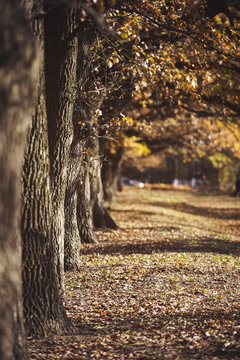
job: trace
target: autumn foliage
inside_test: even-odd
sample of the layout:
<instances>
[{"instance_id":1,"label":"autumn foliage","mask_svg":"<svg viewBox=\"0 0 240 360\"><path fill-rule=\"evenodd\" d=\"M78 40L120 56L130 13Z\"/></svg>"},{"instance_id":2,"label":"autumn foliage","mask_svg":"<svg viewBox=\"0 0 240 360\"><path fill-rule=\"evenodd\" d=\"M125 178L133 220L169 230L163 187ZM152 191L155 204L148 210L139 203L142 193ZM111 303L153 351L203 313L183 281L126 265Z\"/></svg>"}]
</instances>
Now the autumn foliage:
<instances>
[{"instance_id":1,"label":"autumn foliage","mask_svg":"<svg viewBox=\"0 0 240 360\"><path fill-rule=\"evenodd\" d=\"M185 149L186 160L201 156L212 156L223 153L233 159L239 159L239 117L240 113L239 100L239 62L240 58L239 37L239 5L235 2L229 2L229 6L222 6L222 1L217 5L212 1L158 1L110 2L104 7L102 1L98 3L108 27L98 33L98 40L92 47L94 53L92 79L95 83L95 91L104 93L104 101L98 113L98 125L101 136L117 139L120 147L124 146L123 136L119 136L120 130L128 137L136 136L139 142L143 141L153 151L169 148Z\"/></svg>"}]
</instances>

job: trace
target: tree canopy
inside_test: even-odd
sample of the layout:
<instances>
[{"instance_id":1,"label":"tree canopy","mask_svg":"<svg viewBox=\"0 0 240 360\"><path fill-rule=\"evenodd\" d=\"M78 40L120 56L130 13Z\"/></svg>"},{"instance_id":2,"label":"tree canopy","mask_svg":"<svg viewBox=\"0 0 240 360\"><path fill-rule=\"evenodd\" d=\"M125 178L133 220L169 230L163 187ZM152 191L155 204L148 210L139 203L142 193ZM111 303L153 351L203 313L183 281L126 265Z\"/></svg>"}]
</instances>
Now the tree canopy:
<instances>
[{"instance_id":1,"label":"tree canopy","mask_svg":"<svg viewBox=\"0 0 240 360\"><path fill-rule=\"evenodd\" d=\"M235 158L239 157L238 143L239 101L239 63L240 59L239 36L239 4L235 2L223 3L196 1L192 2L184 1L144 1L125 4L116 4L106 11L105 18L115 32L110 34L100 34L96 49L99 54L96 58L97 64L94 69L94 76L100 77L101 86L106 86L106 94L99 117L102 130L108 135L122 127L128 136L140 134L140 138L156 149L164 149L171 146L186 147L193 153L205 150L206 153L223 152ZM126 132L126 124L131 126Z\"/></svg>"}]
</instances>

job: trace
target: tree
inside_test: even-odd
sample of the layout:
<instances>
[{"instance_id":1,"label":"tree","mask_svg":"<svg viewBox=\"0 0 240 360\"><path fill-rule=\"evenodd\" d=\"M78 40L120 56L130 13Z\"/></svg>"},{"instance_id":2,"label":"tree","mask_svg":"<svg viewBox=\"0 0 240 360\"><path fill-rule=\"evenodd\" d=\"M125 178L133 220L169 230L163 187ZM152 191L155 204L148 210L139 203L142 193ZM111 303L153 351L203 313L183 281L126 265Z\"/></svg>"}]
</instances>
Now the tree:
<instances>
[{"instance_id":1,"label":"tree","mask_svg":"<svg viewBox=\"0 0 240 360\"><path fill-rule=\"evenodd\" d=\"M69 93L70 81L75 64L74 53L74 40L69 50L60 40L68 36L74 15L72 11L56 7L48 10L45 22L42 17L35 17L31 14L32 26L39 45L41 56L41 66L38 78L37 96L31 129L28 138L28 144L25 158L23 178L23 201L22 224L23 254L23 286L24 310L26 329L28 335L44 336L50 333L60 333L71 332L72 328L65 311L59 291L60 285L63 286L62 264L59 259L63 256L61 248L62 215L61 208L64 204L64 199L66 179L66 171L65 167L67 146L62 150L65 144L64 140L70 136L71 124L67 122L68 114L71 121L72 100ZM56 62L51 58L53 49L57 56ZM41 13L43 5L40 1L37 11ZM59 139L55 139L56 135L63 140L58 144ZM50 64L52 64L52 72L49 76ZM46 74L48 78L47 85L45 82ZM53 97L52 103L48 97ZM50 39L46 40L47 34Z\"/></svg>"},{"instance_id":2,"label":"tree","mask_svg":"<svg viewBox=\"0 0 240 360\"><path fill-rule=\"evenodd\" d=\"M99 25L95 23L95 19L91 16L83 23L79 27L78 41L79 45L78 49L77 92L77 98L74 107L73 119L74 135L72 142L68 167L68 181L65 199L65 269L79 268L79 257L80 243L91 243L95 242L93 231L95 226L110 226L116 228L116 225L109 215L104 207L102 187L100 174L101 162L101 157L99 153L99 137L97 124L98 112L106 95L106 89L101 82L102 78L94 76L94 68L96 64L97 53L96 44L99 39L99 35L103 30L103 25Z\"/></svg>"},{"instance_id":3,"label":"tree","mask_svg":"<svg viewBox=\"0 0 240 360\"><path fill-rule=\"evenodd\" d=\"M140 134L140 139L149 137L148 143L155 144L156 149L169 147L170 145L191 147L191 152L196 142L190 144L191 136L204 140L205 146L208 142L204 136L204 132L212 128L211 121L216 122L218 127L217 119L223 122L235 119L239 115L238 98L235 88L234 76L238 76L237 56L234 52L237 42L238 30L236 26L236 13L227 5L233 5L237 11L238 7L237 2L221 6L209 1L206 8L203 1L195 1L192 5L187 1L183 2L169 1L115 2L111 8L106 8L105 19L115 29L115 34L109 33L100 34L98 42L98 56L96 56L92 79L100 82L102 87L106 89L103 84L107 84L107 90L101 110L102 114L97 132L100 138L108 136L114 126L113 116L108 116L104 107L110 107L112 114L116 108L121 111L139 119L135 124L134 130L128 131L128 134L139 134L146 128L145 134ZM105 194L109 192L111 182L107 173L114 179L113 170L118 168L114 161L104 161L102 171L104 182L107 186ZM212 21L204 16L213 16L223 12L228 15L230 10L233 15L231 19L233 24L231 30L227 29L220 16ZM132 96L131 107L126 99L124 84L126 78L131 79L128 95ZM102 158L106 160L104 152L104 139L101 143ZM207 118L203 127L197 128L203 117ZM113 100L116 86L120 90L117 97ZM217 94L227 94L227 100ZM125 106L120 107L121 100L125 101ZM107 158L111 160L111 154L107 151ZM221 73L222 81L217 81ZM198 116L200 121L195 121ZM141 119L146 119L145 124Z\"/></svg>"},{"instance_id":4,"label":"tree","mask_svg":"<svg viewBox=\"0 0 240 360\"><path fill-rule=\"evenodd\" d=\"M86 99L86 92L89 86L89 92L92 86L88 79L91 68L92 57L91 52L91 46L95 39L95 35L91 21L89 20L80 24L78 38L77 73L77 80L76 89L77 95L73 110L72 124L74 131L74 135L71 144L70 153L68 163L68 175L67 186L65 196L65 222L64 249L65 269L78 269L80 262L80 244L83 242L94 242L92 211L90 203L90 186L89 163L91 154L87 151L89 138L93 135L91 130L94 114L100 100L97 98L95 106L94 99L89 106L90 99Z\"/></svg>"},{"instance_id":5,"label":"tree","mask_svg":"<svg viewBox=\"0 0 240 360\"><path fill-rule=\"evenodd\" d=\"M23 188L24 192L23 197L22 231L23 247L23 292L25 324L27 335L33 335L44 336L50 333L63 333L71 330L70 322L67 318L59 292L59 282L58 282L56 265L54 261L54 244L52 240L51 225L53 213L52 210L52 202L50 190L49 162L48 151L47 124L45 100L43 89L44 89L44 75L42 66L39 76L38 93L35 111L32 118L32 123L31 130L28 137L28 146L25 158L23 180Z\"/></svg>"},{"instance_id":6,"label":"tree","mask_svg":"<svg viewBox=\"0 0 240 360\"><path fill-rule=\"evenodd\" d=\"M229 152L234 136L230 135L231 131L237 133L233 126L239 117L239 95L236 90L239 77L238 55L235 50L237 46L239 30L235 19L239 16L239 5L236 1L232 10L232 24L231 28L224 17L218 16L213 20L205 19L204 15L205 11L204 2L195 2L191 7L187 2L165 1L140 4L137 8L128 3L125 10L129 16L124 18L119 14L121 21L118 29L125 44L124 49L132 59L131 69L140 77L139 82L135 84L135 89L132 93L132 111L126 106L126 111L122 111L135 120L135 127L128 132L129 136L134 135L146 142L155 150L165 149L171 146L188 148L188 153L193 152L194 147L198 146L198 151L203 151L201 143L205 145L205 151L210 155L210 150ZM119 63L114 60L115 54L109 61L113 72ZM219 5L211 16L218 14L224 10ZM221 140L221 146L216 136L228 141ZM237 146L234 147L232 153L237 153ZM113 17L115 22L118 15L116 12ZM119 46L117 56L121 55ZM213 10L213 1L210 6Z\"/></svg>"},{"instance_id":7,"label":"tree","mask_svg":"<svg viewBox=\"0 0 240 360\"><path fill-rule=\"evenodd\" d=\"M0 93L0 140L1 144L0 155L0 195L1 199L0 216L0 224L1 228L0 235L0 322L0 356L1 360L26 359L22 314L21 283L21 255L20 222L21 186L21 174L26 131L29 125L31 110L31 102L34 91L35 72L38 65L32 36L23 10L20 6L18 1L13 0L9 3L0 1L0 32L1 36L0 49L0 72L1 76Z\"/></svg>"},{"instance_id":8,"label":"tree","mask_svg":"<svg viewBox=\"0 0 240 360\"><path fill-rule=\"evenodd\" d=\"M77 46L78 42L76 36L71 37L76 27L76 11L62 7L58 5L46 9L48 10L45 19L45 36L46 80L46 96L48 127L50 162L50 170L53 210L52 236L58 250L57 259L57 270L61 286L64 287L64 208L65 194L67 182L67 170L71 145L74 133L72 120L73 110L73 105L75 101L76 91Z\"/></svg>"}]
</instances>

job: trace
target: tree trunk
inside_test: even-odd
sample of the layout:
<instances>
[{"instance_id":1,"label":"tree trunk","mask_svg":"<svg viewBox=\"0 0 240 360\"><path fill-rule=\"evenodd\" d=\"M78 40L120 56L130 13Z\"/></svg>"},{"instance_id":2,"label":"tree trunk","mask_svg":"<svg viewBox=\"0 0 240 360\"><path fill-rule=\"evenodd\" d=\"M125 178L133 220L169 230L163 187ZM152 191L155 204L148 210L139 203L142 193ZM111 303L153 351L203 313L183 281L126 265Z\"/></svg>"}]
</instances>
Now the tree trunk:
<instances>
[{"instance_id":1,"label":"tree trunk","mask_svg":"<svg viewBox=\"0 0 240 360\"><path fill-rule=\"evenodd\" d=\"M84 161L80 172L80 176L79 187L77 190L77 213L78 227L80 236L83 243L96 243L93 232L93 217L91 203L90 181L89 172L89 163L86 161Z\"/></svg>"},{"instance_id":2,"label":"tree trunk","mask_svg":"<svg viewBox=\"0 0 240 360\"><path fill-rule=\"evenodd\" d=\"M67 10L63 7L56 7L48 10L45 17L45 39L46 83L48 129L49 135L50 163L51 184L53 207L53 213L52 236L58 250L56 258L57 269L60 287L64 289L64 208L65 194L67 182L67 173L70 149L73 137L73 126L72 122L73 104L75 100L76 84L77 37L71 37L76 27L76 14L74 10Z\"/></svg>"},{"instance_id":3,"label":"tree trunk","mask_svg":"<svg viewBox=\"0 0 240 360\"><path fill-rule=\"evenodd\" d=\"M102 150L104 153L104 160L102 168L102 178L104 193L104 198L105 202L109 205L113 200L115 194L118 188L118 184L120 173L121 166L124 152L124 148L122 147L116 149L114 153L111 153L109 146L112 146L108 144L107 145L106 147L105 144L101 144Z\"/></svg>"},{"instance_id":4,"label":"tree trunk","mask_svg":"<svg viewBox=\"0 0 240 360\"><path fill-rule=\"evenodd\" d=\"M19 1L14 0L7 2L0 0L0 32L1 36L0 47L0 147L0 197L1 201L0 212L0 317L0 360L26 360L22 314L21 283L21 247L20 228L21 178L23 155L26 134L30 121L31 103L34 90L35 72L38 64L35 60L35 49L32 36L23 11L19 5Z\"/></svg>"},{"instance_id":5,"label":"tree trunk","mask_svg":"<svg viewBox=\"0 0 240 360\"><path fill-rule=\"evenodd\" d=\"M80 185L80 170L82 165L83 147L83 142L81 139L81 133L76 118L78 117L76 113L78 113L81 111L81 107L76 106L73 117L74 132L74 136L71 147L68 166L68 176L65 197L64 212L65 210L65 223L64 246L64 264L65 270L78 270L80 265L80 251L81 239L78 227L77 210L78 197L77 190Z\"/></svg>"},{"instance_id":6,"label":"tree trunk","mask_svg":"<svg viewBox=\"0 0 240 360\"><path fill-rule=\"evenodd\" d=\"M102 179L101 174L101 170L103 159L100 155L99 146L99 139L96 137L92 137L90 147L93 149L94 157L90 165L91 185L92 208L93 210L93 223L96 228L106 228L117 229L117 225L110 215L104 205L104 197Z\"/></svg>"},{"instance_id":7,"label":"tree trunk","mask_svg":"<svg viewBox=\"0 0 240 360\"><path fill-rule=\"evenodd\" d=\"M65 261L65 269L78 269L80 264L79 254L81 242L94 243L95 241L93 233L92 213L90 207L90 201L89 178L87 160L88 162L88 154L83 149L87 147L87 140L90 133L92 112L94 112L95 107L86 103L84 99L84 92L87 92L89 86L92 87L93 83L89 81L89 73L91 70L92 55L90 50L91 46L94 41L96 36L91 27L88 23L82 23L80 30L79 28L78 49L77 72L77 98L74 106L73 121L74 135L71 146L68 167L68 178L65 197L65 233L64 237Z\"/></svg>"},{"instance_id":8,"label":"tree trunk","mask_svg":"<svg viewBox=\"0 0 240 360\"><path fill-rule=\"evenodd\" d=\"M22 223L23 255L23 287L24 309L26 331L28 335L45 336L50 333L59 334L71 331L71 326L70 322L67 318L58 289L58 283L56 267L54 259L54 244L52 240L51 226L52 222L52 202L50 185L48 139L46 110L44 61L42 52L42 65L39 75L37 99L34 113L32 117L32 126L28 138L28 146L25 157L23 177L23 200ZM44 33L43 32L43 22L40 20L34 23L41 49L43 48Z\"/></svg>"}]
</instances>

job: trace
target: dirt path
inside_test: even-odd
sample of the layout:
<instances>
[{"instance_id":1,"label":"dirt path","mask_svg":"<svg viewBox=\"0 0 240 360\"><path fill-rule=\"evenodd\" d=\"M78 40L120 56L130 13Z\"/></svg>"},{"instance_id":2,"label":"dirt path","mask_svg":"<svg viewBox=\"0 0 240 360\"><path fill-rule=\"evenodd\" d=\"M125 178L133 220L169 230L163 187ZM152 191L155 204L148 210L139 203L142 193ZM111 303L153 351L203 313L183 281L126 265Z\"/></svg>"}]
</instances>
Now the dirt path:
<instances>
[{"instance_id":1,"label":"dirt path","mask_svg":"<svg viewBox=\"0 0 240 360\"><path fill-rule=\"evenodd\" d=\"M80 335L48 338L40 341L29 339L30 359L149 359L240 359L240 229L240 200L226 196L205 196L185 191L166 191L132 188L125 188L111 209L112 215L119 225L119 231L96 231L99 245L84 245L82 249L82 267L80 272L70 272L66 273L67 289L65 295L66 309Z\"/></svg>"}]
</instances>

